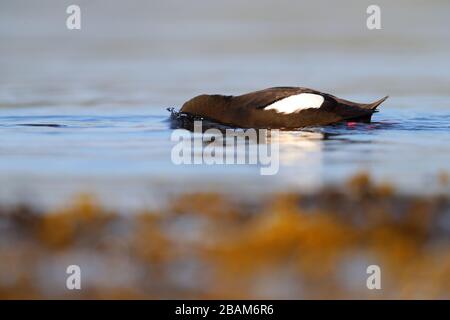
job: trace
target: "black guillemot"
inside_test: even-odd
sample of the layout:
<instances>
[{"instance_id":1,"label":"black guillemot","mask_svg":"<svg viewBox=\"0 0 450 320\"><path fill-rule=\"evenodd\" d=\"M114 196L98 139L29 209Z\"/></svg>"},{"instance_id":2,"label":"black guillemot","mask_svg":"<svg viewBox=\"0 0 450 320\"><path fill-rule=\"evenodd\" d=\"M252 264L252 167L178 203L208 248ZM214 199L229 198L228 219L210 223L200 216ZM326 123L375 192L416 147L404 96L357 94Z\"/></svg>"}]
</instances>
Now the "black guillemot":
<instances>
[{"instance_id":1,"label":"black guillemot","mask_svg":"<svg viewBox=\"0 0 450 320\"><path fill-rule=\"evenodd\" d=\"M389 97L387 96L375 102L367 104L357 103L338 98L330 94L320 92L316 90L300 87L274 87L237 96L213 95L199 95L183 104L179 113L198 118L205 118L229 126L245 128L268 128L291 129L312 126L327 125L344 121L369 122L377 107Z\"/></svg>"}]
</instances>

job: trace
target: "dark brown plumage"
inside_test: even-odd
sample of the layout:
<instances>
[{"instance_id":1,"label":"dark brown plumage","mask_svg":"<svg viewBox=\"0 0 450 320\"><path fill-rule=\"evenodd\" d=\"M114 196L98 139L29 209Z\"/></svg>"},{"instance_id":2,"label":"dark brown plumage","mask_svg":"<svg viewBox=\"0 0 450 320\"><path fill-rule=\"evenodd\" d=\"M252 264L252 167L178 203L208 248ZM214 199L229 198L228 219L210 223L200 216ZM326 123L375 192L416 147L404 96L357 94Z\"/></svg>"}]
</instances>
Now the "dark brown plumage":
<instances>
[{"instance_id":1,"label":"dark brown plumage","mask_svg":"<svg viewBox=\"0 0 450 320\"><path fill-rule=\"evenodd\" d=\"M299 87L274 87L237 96L211 95L200 95L184 103L179 112L193 116L205 118L230 126L246 128L280 128L289 129L309 126L326 125L343 121L359 121L370 122L372 115L380 104L387 99L387 96L373 103L365 104L357 103L338 98L334 96L311 89ZM292 96L305 93L311 94L302 96L314 97L322 101L317 105L311 104L311 107L305 106L294 112L283 113L269 108L276 102Z\"/></svg>"}]
</instances>

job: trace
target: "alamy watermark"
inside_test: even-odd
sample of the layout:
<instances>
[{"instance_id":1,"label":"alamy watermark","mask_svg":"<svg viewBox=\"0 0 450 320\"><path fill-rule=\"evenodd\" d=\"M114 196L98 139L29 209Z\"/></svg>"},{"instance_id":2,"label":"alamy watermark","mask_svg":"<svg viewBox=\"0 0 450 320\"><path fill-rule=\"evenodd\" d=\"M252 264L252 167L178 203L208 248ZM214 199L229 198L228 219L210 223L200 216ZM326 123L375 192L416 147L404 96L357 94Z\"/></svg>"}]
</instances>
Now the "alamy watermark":
<instances>
[{"instance_id":1,"label":"alamy watermark","mask_svg":"<svg viewBox=\"0 0 450 320\"><path fill-rule=\"evenodd\" d=\"M366 270L366 273L369 274L369 275L366 281L366 285L369 290L381 290L381 268L377 265L369 265Z\"/></svg>"},{"instance_id":2,"label":"alamy watermark","mask_svg":"<svg viewBox=\"0 0 450 320\"><path fill-rule=\"evenodd\" d=\"M223 131L213 128L203 131L202 121L194 121L194 132L183 129L177 129L172 132L171 141L178 142L172 149L171 156L172 162L177 165L185 164L220 165L246 164L253 165L260 165L260 175L275 175L279 169L279 131L274 129L273 130L263 129L244 129L240 130L234 129L227 129Z\"/></svg>"},{"instance_id":3,"label":"alamy watermark","mask_svg":"<svg viewBox=\"0 0 450 320\"><path fill-rule=\"evenodd\" d=\"M72 30L80 30L81 28L81 8L77 5L71 5L67 7L66 12L69 15L66 20L66 25L67 29Z\"/></svg>"},{"instance_id":4,"label":"alamy watermark","mask_svg":"<svg viewBox=\"0 0 450 320\"><path fill-rule=\"evenodd\" d=\"M77 265L69 265L66 270L66 273L69 275L66 280L66 288L69 290L81 290L81 268Z\"/></svg>"},{"instance_id":5,"label":"alamy watermark","mask_svg":"<svg viewBox=\"0 0 450 320\"><path fill-rule=\"evenodd\" d=\"M367 7L366 13L369 14L366 21L366 25L369 30L379 30L382 28L381 25L381 10L380 6L376 5L371 5Z\"/></svg>"},{"instance_id":6,"label":"alamy watermark","mask_svg":"<svg viewBox=\"0 0 450 320\"><path fill-rule=\"evenodd\" d=\"M66 9L66 13L69 15L66 20L66 25L67 29L72 30L81 30L81 9L79 5L71 4ZM381 22L381 10L380 6L372 4L367 7L366 12L369 15L366 20L366 25L369 30L378 30L382 29Z\"/></svg>"}]
</instances>

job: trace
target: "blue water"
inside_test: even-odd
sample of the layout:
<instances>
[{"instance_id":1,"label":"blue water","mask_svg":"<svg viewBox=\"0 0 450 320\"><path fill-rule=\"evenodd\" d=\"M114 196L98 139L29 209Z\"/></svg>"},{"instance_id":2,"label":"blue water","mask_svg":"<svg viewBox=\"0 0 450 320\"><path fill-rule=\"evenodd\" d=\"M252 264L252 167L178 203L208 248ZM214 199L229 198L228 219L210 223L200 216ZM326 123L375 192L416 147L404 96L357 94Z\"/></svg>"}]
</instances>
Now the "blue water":
<instances>
[{"instance_id":1,"label":"blue water","mask_svg":"<svg viewBox=\"0 0 450 320\"><path fill-rule=\"evenodd\" d=\"M295 189L312 190L326 184L345 180L349 175L362 170L370 172L377 181L389 181L404 192L425 193L443 190L436 178L443 171L450 171L450 32L448 26L449 3L394 2L378 1L382 8L383 30L369 31L365 26L365 10L369 2L348 0L332 10L325 10L327 2L262 1L257 11L253 5L235 0L221 3L170 1L106 1L80 2L84 17L82 31L67 31L64 22L65 2L46 0L37 4L19 1L0 1L0 202L27 201L44 205L59 203L81 191L94 192L105 202L129 207L153 204L168 194L196 190L222 190L243 194ZM273 86L297 86L311 87L359 102L370 102L389 94L389 98L375 115L372 124L344 125L309 129L304 132L284 132L281 137L279 173L274 176L261 176L257 165L212 166L174 165L170 157L172 146L167 107L180 107L184 101L200 93L238 94Z\"/></svg>"}]
</instances>

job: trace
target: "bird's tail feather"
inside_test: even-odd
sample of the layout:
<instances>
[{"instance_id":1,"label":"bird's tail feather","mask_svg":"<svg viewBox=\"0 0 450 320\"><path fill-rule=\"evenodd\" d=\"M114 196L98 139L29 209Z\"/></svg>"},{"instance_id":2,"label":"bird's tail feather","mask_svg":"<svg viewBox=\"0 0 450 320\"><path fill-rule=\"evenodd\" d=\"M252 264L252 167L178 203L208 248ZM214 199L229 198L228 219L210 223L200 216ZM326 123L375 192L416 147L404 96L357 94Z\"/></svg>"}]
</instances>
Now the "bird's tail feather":
<instances>
[{"instance_id":1,"label":"bird's tail feather","mask_svg":"<svg viewBox=\"0 0 450 320\"><path fill-rule=\"evenodd\" d=\"M362 107L365 109L374 110L386 100L389 96L385 96L385 97L372 103L366 104Z\"/></svg>"}]
</instances>

